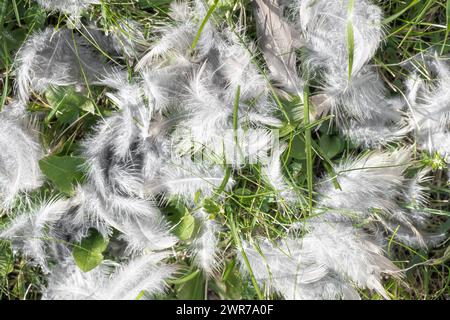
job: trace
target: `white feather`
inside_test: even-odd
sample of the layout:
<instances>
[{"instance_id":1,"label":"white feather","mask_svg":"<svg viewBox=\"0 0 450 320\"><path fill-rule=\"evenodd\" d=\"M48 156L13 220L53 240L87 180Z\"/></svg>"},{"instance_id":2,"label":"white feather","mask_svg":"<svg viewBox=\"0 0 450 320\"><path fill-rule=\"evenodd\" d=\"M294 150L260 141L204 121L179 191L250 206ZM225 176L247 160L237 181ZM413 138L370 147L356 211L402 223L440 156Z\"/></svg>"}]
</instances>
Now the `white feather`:
<instances>
[{"instance_id":1,"label":"white feather","mask_svg":"<svg viewBox=\"0 0 450 320\"><path fill-rule=\"evenodd\" d=\"M150 295L164 292L165 284L164 280L172 275L176 268L161 261L167 257L167 253L158 253L156 254L148 254L132 259L126 264L120 266L110 275L112 267L108 264L104 264L91 271L84 273L72 263L68 262L58 270L51 275L48 285L43 295L43 300L135 300L143 290Z\"/></svg>"},{"instance_id":2,"label":"white feather","mask_svg":"<svg viewBox=\"0 0 450 320\"><path fill-rule=\"evenodd\" d=\"M59 231L55 229L57 223L69 209L69 201L60 199L52 199L34 208L29 212L22 213L15 217L6 228L0 231L0 238L11 240L13 244L16 248L20 248L22 252L45 270L48 271L48 253L45 249L50 246L56 246L59 240L56 238Z\"/></svg>"},{"instance_id":3,"label":"white feather","mask_svg":"<svg viewBox=\"0 0 450 320\"><path fill-rule=\"evenodd\" d=\"M43 152L39 144L36 129L28 118L23 116L15 117L8 115L8 109L0 113L0 149L2 150L0 154L0 204L4 207L10 207L14 202L20 192L25 192L33 190L41 186L43 180L38 161L43 157Z\"/></svg>"},{"instance_id":4,"label":"white feather","mask_svg":"<svg viewBox=\"0 0 450 320\"><path fill-rule=\"evenodd\" d=\"M202 208L194 215L200 225L199 231L194 240L191 246L191 248L194 258L194 263L208 275L212 275L217 270L219 261L219 243L218 234L220 230L220 227L217 222L210 217Z\"/></svg>"}]
</instances>

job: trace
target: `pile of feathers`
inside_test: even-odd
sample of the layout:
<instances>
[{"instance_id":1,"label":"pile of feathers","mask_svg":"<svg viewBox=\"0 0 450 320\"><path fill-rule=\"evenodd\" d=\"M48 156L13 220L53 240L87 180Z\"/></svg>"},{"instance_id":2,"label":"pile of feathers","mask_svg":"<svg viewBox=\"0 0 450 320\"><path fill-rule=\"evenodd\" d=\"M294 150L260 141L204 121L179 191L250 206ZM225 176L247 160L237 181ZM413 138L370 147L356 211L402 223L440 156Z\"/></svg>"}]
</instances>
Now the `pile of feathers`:
<instances>
[{"instance_id":1,"label":"pile of feathers","mask_svg":"<svg viewBox=\"0 0 450 320\"><path fill-rule=\"evenodd\" d=\"M367 152L342 160L333 170L336 174L317 178L313 214L292 224L281 239L241 238L235 252L244 277L253 277L267 296L274 294L287 299L360 299L358 289L370 289L389 299L381 281L385 275L401 279L403 273L384 255L388 237L415 248L429 248L443 243L447 237L446 232L429 231L428 186L432 173L426 169L407 175L413 154L404 137L413 138L418 149L450 159L450 64L430 50L418 57L433 81L428 80L409 63L410 75L405 81L406 95L392 96L371 61L384 36L381 9L370 1L326 0L253 0L252 8L257 27L257 41L249 40L243 27L233 28L208 16L208 4L200 0L171 3L170 21L152 29L151 38L145 36L139 23L126 20L121 29L105 33L93 23L83 20L83 13L100 2L93 0L36 0L46 10L66 14L75 28L48 28L30 35L17 53L15 63L15 94L0 114L0 205L11 220L0 229L0 239L11 240L12 246L41 268L47 279L42 299L134 299L143 292L149 298L167 291L167 280L177 276L176 246L180 241L173 232L174 228L161 209L166 200L176 199L191 210L199 230L188 244L191 261L207 277L214 277L221 265L218 232L230 232L198 204L198 198L214 197L220 202L224 199L218 190L226 191L234 188L233 174L249 163L260 163L264 182L276 192L278 201L290 207L283 214L299 209L300 196L282 171L282 157L286 148L275 133L283 124L277 97L303 99L306 88L315 90L310 102L316 117L331 115L341 134ZM38 163L49 152L42 147L39 137L39 119L26 109L34 94L43 94L50 88L72 86L82 92L92 85L105 88L107 98L116 106L116 111L98 121L93 132L83 140L81 153L86 162L86 178L72 197L59 196L37 203L28 196L46 182ZM90 272L82 272L72 257L73 246L89 235L93 227L106 238L114 235L124 244L114 250L116 261L105 261ZM121 65L104 61L104 53L133 63L132 75ZM353 24L354 50L349 52L346 34L349 21ZM260 68L255 60L256 52L262 52L265 68ZM403 145L394 149L392 143Z\"/></svg>"}]
</instances>

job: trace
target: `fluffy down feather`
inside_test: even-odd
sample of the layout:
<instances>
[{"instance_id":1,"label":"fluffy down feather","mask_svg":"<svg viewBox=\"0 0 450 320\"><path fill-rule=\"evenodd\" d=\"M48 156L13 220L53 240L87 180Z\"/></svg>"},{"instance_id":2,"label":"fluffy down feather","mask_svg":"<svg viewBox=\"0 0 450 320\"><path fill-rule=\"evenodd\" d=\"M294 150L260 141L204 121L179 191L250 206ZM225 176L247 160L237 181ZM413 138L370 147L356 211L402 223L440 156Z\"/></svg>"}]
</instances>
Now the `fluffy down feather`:
<instances>
[{"instance_id":1,"label":"fluffy down feather","mask_svg":"<svg viewBox=\"0 0 450 320\"><path fill-rule=\"evenodd\" d=\"M164 292L165 283L164 280L170 277L175 271L174 267L166 264L162 260L167 258L167 253L158 253L154 254L146 254L142 256L134 258L127 263L119 266L111 273L112 267L104 264L89 272L84 273L69 260L64 264L50 276L49 283L43 295L43 300L133 300L137 298L141 291L145 291L149 295L151 295Z\"/></svg>"},{"instance_id":2,"label":"fluffy down feather","mask_svg":"<svg viewBox=\"0 0 450 320\"><path fill-rule=\"evenodd\" d=\"M72 17L77 20L81 17L82 12L92 4L100 4L99 0L36 0L42 7L50 11L58 11L68 15Z\"/></svg>"},{"instance_id":3,"label":"fluffy down feather","mask_svg":"<svg viewBox=\"0 0 450 320\"><path fill-rule=\"evenodd\" d=\"M80 86L99 83L99 81L108 72L112 72L114 68L105 64L100 54L96 52L86 39L72 30L66 29L56 30L50 27L42 31L36 32L21 46L16 57L17 66L16 71L16 88L18 100L23 104L27 103L32 91L42 93L51 86L64 86L71 85Z\"/></svg>"},{"instance_id":4,"label":"fluffy down feather","mask_svg":"<svg viewBox=\"0 0 450 320\"><path fill-rule=\"evenodd\" d=\"M191 250L193 255L195 264L208 275L212 275L217 270L219 261L218 242L219 242L218 235L220 228L219 224L209 216L210 215L201 208L199 211L195 213L195 217L200 226L198 233L191 246Z\"/></svg>"},{"instance_id":5,"label":"fluffy down feather","mask_svg":"<svg viewBox=\"0 0 450 320\"><path fill-rule=\"evenodd\" d=\"M27 117L15 116L10 115L9 109L0 113L0 150L2 150L0 154L0 203L2 207L8 207L12 205L19 193L33 190L41 186L42 182L42 176L38 162L43 156L43 152L39 144L36 129L32 123ZM6 107L11 109L11 106Z\"/></svg>"},{"instance_id":6,"label":"fluffy down feather","mask_svg":"<svg viewBox=\"0 0 450 320\"><path fill-rule=\"evenodd\" d=\"M0 238L11 240L14 247L21 250L27 256L44 269L44 271L49 271L47 262L49 253L47 249L58 245L58 231L55 227L60 219L69 210L69 201L60 199L53 199L31 209L31 212L24 212L16 216L6 228L0 231Z\"/></svg>"}]
</instances>

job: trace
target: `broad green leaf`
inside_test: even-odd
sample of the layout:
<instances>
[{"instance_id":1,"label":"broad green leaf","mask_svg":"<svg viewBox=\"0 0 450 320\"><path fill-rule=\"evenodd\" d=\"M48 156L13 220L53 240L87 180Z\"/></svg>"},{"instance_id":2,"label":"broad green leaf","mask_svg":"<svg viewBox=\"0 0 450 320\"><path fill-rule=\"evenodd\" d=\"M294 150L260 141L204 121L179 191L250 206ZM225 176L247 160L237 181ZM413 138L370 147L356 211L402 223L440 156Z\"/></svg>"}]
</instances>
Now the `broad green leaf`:
<instances>
[{"instance_id":1,"label":"broad green leaf","mask_svg":"<svg viewBox=\"0 0 450 320\"><path fill-rule=\"evenodd\" d=\"M286 102L284 106L285 106L285 110L288 117L291 122L292 123L296 124L301 122L303 118L304 114L303 113L303 105L301 101L300 101L298 97L294 97L292 102Z\"/></svg>"},{"instance_id":2,"label":"broad green leaf","mask_svg":"<svg viewBox=\"0 0 450 320\"><path fill-rule=\"evenodd\" d=\"M13 253L9 242L5 241L0 241L0 277L4 277L6 276L13 271L14 267L14 262Z\"/></svg>"},{"instance_id":3,"label":"broad green leaf","mask_svg":"<svg viewBox=\"0 0 450 320\"><path fill-rule=\"evenodd\" d=\"M304 160L306 159L305 142L303 138L298 135L293 138L292 142L290 155L295 159L300 160Z\"/></svg>"},{"instance_id":4,"label":"broad green leaf","mask_svg":"<svg viewBox=\"0 0 450 320\"><path fill-rule=\"evenodd\" d=\"M242 299L242 278L241 278L239 273L237 270L233 270L229 276L226 282L226 295L228 299Z\"/></svg>"},{"instance_id":5,"label":"broad green leaf","mask_svg":"<svg viewBox=\"0 0 450 320\"><path fill-rule=\"evenodd\" d=\"M177 298L184 300L202 300L205 298L205 294L204 290L206 285L204 284L205 280L201 272L197 272L193 278L185 282L178 286L178 291Z\"/></svg>"},{"instance_id":6,"label":"broad green leaf","mask_svg":"<svg viewBox=\"0 0 450 320\"><path fill-rule=\"evenodd\" d=\"M72 252L75 261L77 265L82 271L87 272L93 269L99 265L103 260L103 252L107 247L108 243L108 239L104 239L102 235L95 229L91 229L88 237L84 238L79 245L75 246Z\"/></svg>"},{"instance_id":7,"label":"broad green leaf","mask_svg":"<svg viewBox=\"0 0 450 320\"><path fill-rule=\"evenodd\" d=\"M27 35L27 31L25 29L19 28L21 29L16 29L11 31L5 30L3 30L0 37L3 43L2 45L3 45L7 48L9 52L13 51L19 48L25 39Z\"/></svg>"},{"instance_id":8,"label":"broad green leaf","mask_svg":"<svg viewBox=\"0 0 450 320\"><path fill-rule=\"evenodd\" d=\"M52 109L45 121L48 122L55 116L60 123L65 124L71 124L78 118L81 110L93 113L95 110L93 102L91 100L80 93L75 91L73 87L69 86L64 87L58 87L47 90L45 94L47 100Z\"/></svg>"},{"instance_id":9,"label":"broad green leaf","mask_svg":"<svg viewBox=\"0 0 450 320\"><path fill-rule=\"evenodd\" d=\"M198 204L201 196L201 190L197 190L194 196L194 203L197 204Z\"/></svg>"},{"instance_id":10,"label":"broad green leaf","mask_svg":"<svg viewBox=\"0 0 450 320\"><path fill-rule=\"evenodd\" d=\"M187 240L191 237L195 230L195 218L190 214L188 208L179 202L175 202L162 209L162 212L166 215L168 220L170 221L172 225L175 225L173 232L180 240Z\"/></svg>"},{"instance_id":11,"label":"broad green leaf","mask_svg":"<svg viewBox=\"0 0 450 320\"><path fill-rule=\"evenodd\" d=\"M180 202L177 201L170 204L164 208L162 210L163 213L167 215L167 219L174 225L179 223L183 216L188 213L188 209Z\"/></svg>"},{"instance_id":12,"label":"broad green leaf","mask_svg":"<svg viewBox=\"0 0 450 320\"><path fill-rule=\"evenodd\" d=\"M229 299L236 300L242 300L242 278L237 265L236 264L236 260L234 257L226 266L222 277L217 277L212 281L208 283L208 288L218 294L219 298L223 300Z\"/></svg>"},{"instance_id":13,"label":"broad green leaf","mask_svg":"<svg viewBox=\"0 0 450 320\"><path fill-rule=\"evenodd\" d=\"M236 263L236 258L233 258L227 265L222 278L223 283L225 287L225 294L224 298L233 299L242 299L242 280L240 276L239 269Z\"/></svg>"},{"instance_id":14,"label":"broad green leaf","mask_svg":"<svg viewBox=\"0 0 450 320\"><path fill-rule=\"evenodd\" d=\"M338 136L322 135L319 141L319 145L321 149L326 155L329 159L331 159L337 155L343 150L344 144L341 138Z\"/></svg>"},{"instance_id":15,"label":"broad green leaf","mask_svg":"<svg viewBox=\"0 0 450 320\"><path fill-rule=\"evenodd\" d=\"M172 203L168 206L162 209L163 213L167 214L167 218L175 227L173 231L175 235L179 237L180 240L186 240L190 239L196 230L195 218L191 215L187 207L178 201Z\"/></svg>"},{"instance_id":16,"label":"broad green leaf","mask_svg":"<svg viewBox=\"0 0 450 320\"><path fill-rule=\"evenodd\" d=\"M39 165L42 172L50 181L52 181L59 190L64 193L70 195L73 193L74 187L76 182L81 182L83 176L82 171L82 166L84 162L82 158L78 157L66 156L54 156L56 155L44 158L39 161Z\"/></svg>"},{"instance_id":17,"label":"broad green leaf","mask_svg":"<svg viewBox=\"0 0 450 320\"><path fill-rule=\"evenodd\" d=\"M208 198L205 198L203 202L203 207L206 211L207 212L211 214L216 214L220 212L221 208L219 204L218 204L214 201Z\"/></svg>"},{"instance_id":18,"label":"broad green leaf","mask_svg":"<svg viewBox=\"0 0 450 320\"><path fill-rule=\"evenodd\" d=\"M184 241L190 239L193 233L194 233L195 225L195 219L191 214L187 213L181 218L181 219L174 231L180 240Z\"/></svg>"}]
</instances>

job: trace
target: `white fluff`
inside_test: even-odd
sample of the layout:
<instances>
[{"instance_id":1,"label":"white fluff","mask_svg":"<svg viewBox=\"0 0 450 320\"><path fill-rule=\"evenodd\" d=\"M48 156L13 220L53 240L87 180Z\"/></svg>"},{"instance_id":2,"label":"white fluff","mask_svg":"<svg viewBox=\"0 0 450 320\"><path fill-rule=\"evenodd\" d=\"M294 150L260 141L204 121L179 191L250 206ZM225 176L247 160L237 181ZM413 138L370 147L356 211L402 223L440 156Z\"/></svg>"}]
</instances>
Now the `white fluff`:
<instances>
[{"instance_id":1,"label":"white fluff","mask_svg":"<svg viewBox=\"0 0 450 320\"><path fill-rule=\"evenodd\" d=\"M50 11L58 11L68 15L76 19L80 18L82 13L91 5L101 3L97 0L36 0L42 7Z\"/></svg>"},{"instance_id":2,"label":"white fluff","mask_svg":"<svg viewBox=\"0 0 450 320\"><path fill-rule=\"evenodd\" d=\"M219 262L220 254L218 250L219 243L218 234L220 230L220 227L217 222L210 217L202 208L199 211L195 213L195 217L200 225L199 230L191 246L191 250L194 258L193 262L210 277L217 270Z\"/></svg>"},{"instance_id":3,"label":"white fluff","mask_svg":"<svg viewBox=\"0 0 450 320\"><path fill-rule=\"evenodd\" d=\"M275 245L264 242L258 244L259 249L249 248L247 244L244 249L254 274L261 284L268 285L269 290L277 292L287 299L359 299L359 295L356 290L352 288L352 283L358 287L373 289L385 297L388 298L380 281L382 273L394 274L398 270L389 260L382 255L382 249L369 239L367 235L351 226L351 224L339 223L330 224L321 222L306 224L311 231L301 238L289 237L281 240Z\"/></svg>"},{"instance_id":4,"label":"white fluff","mask_svg":"<svg viewBox=\"0 0 450 320\"><path fill-rule=\"evenodd\" d=\"M299 26L305 37L308 49L312 51L314 55L311 59L311 63L323 63L337 67L348 74L348 70L347 29L348 9L349 1L331 0L298 0L298 7ZM381 41L383 33L381 23L382 13L379 7L374 5L368 0L354 2L352 21L354 34L354 56L352 74L356 74L368 61L373 56Z\"/></svg>"},{"instance_id":5,"label":"white fluff","mask_svg":"<svg viewBox=\"0 0 450 320\"><path fill-rule=\"evenodd\" d=\"M327 275L327 270L325 266L315 263L311 256L295 243L295 240L289 238L281 240L278 244L274 245L267 241L261 242L254 247L247 243L244 243L243 248L248 259L253 273L255 277L261 285L266 285L269 292L277 292L287 299L306 299L321 298L321 293L319 289L317 292L312 289L311 284L316 282L323 278ZM241 257L241 266L243 264ZM245 267L241 268L245 271Z\"/></svg>"},{"instance_id":6,"label":"white fluff","mask_svg":"<svg viewBox=\"0 0 450 320\"><path fill-rule=\"evenodd\" d=\"M282 172L282 167L281 158L282 154L286 148L286 145L284 145L279 147L272 150L272 155L269 161L266 165L262 167L262 175L273 189L278 193L281 201L284 201L289 204L295 204L298 200L298 196L293 189L293 187L289 185L286 178Z\"/></svg>"},{"instance_id":7,"label":"white fluff","mask_svg":"<svg viewBox=\"0 0 450 320\"><path fill-rule=\"evenodd\" d=\"M69 209L69 201L60 199L53 199L33 208L29 212L21 213L14 218L6 228L0 231L0 238L11 240L14 246L19 249L27 256L44 269L44 271L48 271L48 253L45 248L58 245L58 231L55 226L61 218Z\"/></svg>"},{"instance_id":8,"label":"white fluff","mask_svg":"<svg viewBox=\"0 0 450 320\"><path fill-rule=\"evenodd\" d=\"M24 105L27 103L32 92L42 93L52 86L66 86L70 85L81 86L92 84L99 84L100 79L108 72L112 72L114 68L105 64L100 53L96 52L87 40L72 30L66 29L56 30L50 27L42 31L36 32L27 39L18 52L16 59L17 67L15 71L16 75L16 81L15 85L18 99Z\"/></svg>"},{"instance_id":9,"label":"white fluff","mask_svg":"<svg viewBox=\"0 0 450 320\"><path fill-rule=\"evenodd\" d=\"M42 176L38 162L43 156L43 152L39 144L36 129L27 117L19 116L17 117L9 115L11 106L7 106L8 109L0 113L0 149L2 150L0 154L0 203L2 207L10 207L16 199L19 193L33 190L41 186L42 182Z\"/></svg>"},{"instance_id":10,"label":"white fluff","mask_svg":"<svg viewBox=\"0 0 450 320\"><path fill-rule=\"evenodd\" d=\"M404 177L403 172L408 166L411 152L407 149L400 149L393 153L373 152L359 159L344 162L337 170L337 179L340 188L336 188L330 178L324 180L318 191L321 196L319 200L319 205L326 210L321 219L325 221L352 221L379 224L389 232L394 233L399 240L414 247L434 246L442 238L442 234L431 234L424 229L426 215L417 210L407 210L402 206L410 205L414 197L421 197L416 183L412 183ZM420 179L420 172L416 179Z\"/></svg>"},{"instance_id":11,"label":"white fluff","mask_svg":"<svg viewBox=\"0 0 450 320\"><path fill-rule=\"evenodd\" d=\"M224 170L219 166L206 166L205 164L197 163L184 158L181 162L169 163L161 168L161 175L159 179L149 183L145 193L156 193L163 192L169 198L174 197L192 204L196 192L200 192L203 197L208 197L214 194L214 190L220 186L225 176ZM231 178L228 182L227 187L231 187L233 183Z\"/></svg>"},{"instance_id":12,"label":"white fluff","mask_svg":"<svg viewBox=\"0 0 450 320\"><path fill-rule=\"evenodd\" d=\"M398 126L404 102L398 99L389 99L384 85L374 68L367 65L380 44L383 34L381 9L367 0L354 2L353 12L350 17L348 11L349 1L331 0L333 1L298 0L296 4L298 23L298 28L302 32L308 52L305 58L304 65L308 73L312 76L318 75L319 88L326 98L323 106L334 115L341 131L356 143L366 146L380 146L399 139L406 133ZM347 39L347 29L349 24L353 25L354 43L353 61L350 75L349 54ZM382 130L374 137L371 133L378 129Z\"/></svg>"},{"instance_id":13,"label":"white fluff","mask_svg":"<svg viewBox=\"0 0 450 320\"><path fill-rule=\"evenodd\" d=\"M126 220L122 223L121 228L123 232L122 238L128 243L128 248L131 252L142 251L146 249L155 250L161 250L169 248L175 245L178 241L176 237L170 234L167 223L161 215L154 215L156 216L138 217Z\"/></svg>"},{"instance_id":14,"label":"white fluff","mask_svg":"<svg viewBox=\"0 0 450 320\"><path fill-rule=\"evenodd\" d=\"M450 130L450 94L448 88L448 84L450 80L450 64L446 61L437 57L426 54L421 62L424 64L425 72L432 81L427 81L421 77L419 71L413 71L406 82L408 90L407 95L410 107L410 126L416 133L420 147L425 150L431 153L437 152L447 160L450 153L449 139L448 138Z\"/></svg>"},{"instance_id":15,"label":"white fluff","mask_svg":"<svg viewBox=\"0 0 450 320\"><path fill-rule=\"evenodd\" d=\"M385 152L373 152L365 156L358 159L344 161L336 170L338 175L336 178L341 189L336 188L330 178L325 180L320 185L318 192L321 196L319 200L320 205L326 208L343 210L347 210L350 216L352 211L363 215L363 218L368 216L370 209L375 208L388 212L397 209L396 198L400 193L400 188L405 179L402 174L410 159L410 155L409 150L404 149L392 154Z\"/></svg>"},{"instance_id":16,"label":"white fluff","mask_svg":"<svg viewBox=\"0 0 450 320\"><path fill-rule=\"evenodd\" d=\"M132 259L128 263L117 267L111 275L109 275L111 268L104 264L89 272L84 273L69 261L58 270L51 275L48 285L43 295L43 300L135 300L143 290L150 295L164 292L165 284L164 280L172 275L175 270L172 266L166 264L161 261L167 257L167 253L159 253L155 254L148 254Z\"/></svg>"}]
</instances>

